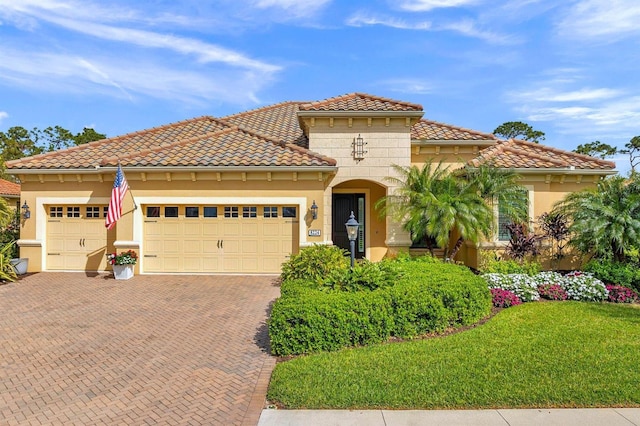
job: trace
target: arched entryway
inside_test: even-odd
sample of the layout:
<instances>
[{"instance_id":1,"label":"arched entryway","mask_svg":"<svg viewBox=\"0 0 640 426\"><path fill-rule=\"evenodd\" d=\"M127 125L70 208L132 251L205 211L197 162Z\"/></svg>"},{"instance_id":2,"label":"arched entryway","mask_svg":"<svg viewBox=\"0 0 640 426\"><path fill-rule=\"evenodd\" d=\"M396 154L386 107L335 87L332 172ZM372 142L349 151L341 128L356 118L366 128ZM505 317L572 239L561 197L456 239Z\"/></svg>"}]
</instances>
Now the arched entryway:
<instances>
[{"instance_id":1,"label":"arched entryway","mask_svg":"<svg viewBox=\"0 0 640 426\"><path fill-rule=\"evenodd\" d=\"M358 179L344 182L332 188L332 240L334 245L349 250L349 242L346 232L345 225L352 211L356 219L360 224L355 254L357 258L365 258L375 261L382 259L388 251L385 242L387 231L386 218L380 216L379 212L375 207L376 202L386 195L387 189L383 186L375 182Z\"/></svg>"}]
</instances>

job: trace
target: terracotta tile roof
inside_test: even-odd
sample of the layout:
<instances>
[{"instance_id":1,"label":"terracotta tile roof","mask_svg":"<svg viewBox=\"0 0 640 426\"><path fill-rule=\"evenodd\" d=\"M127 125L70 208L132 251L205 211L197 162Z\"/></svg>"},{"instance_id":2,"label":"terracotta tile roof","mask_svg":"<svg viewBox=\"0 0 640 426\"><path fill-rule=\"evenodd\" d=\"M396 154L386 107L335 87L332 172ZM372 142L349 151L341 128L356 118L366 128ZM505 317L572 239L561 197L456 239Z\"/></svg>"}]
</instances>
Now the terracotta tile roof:
<instances>
[{"instance_id":1,"label":"terracotta tile roof","mask_svg":"<svg viewBox=\"0 0 640 426\"><path fill-rule=\"evenodd\" d=\"M422 106L359 93L353 93L312 103L286 102L228 116L221 119L205 116L90 143L67 149L12 161L6 163L7 168L17 174L21 170L56 169L91 169L100 165L115 165L119 158L126 166L247 166L335 166L335 160L307 150L308 141L299 124L298 117L300 111L400 111L422 113ZM577 169L614 170L614 163L537 144L516 140L498 141L493 135L422 119L411 130L413 140L496 140L495 145L485 149L470 164L492 163L504 168L560 168L573 166Z\"/></svg>"},{"instance_id":2,"label":"terracotta tile roof","mask_svg":"<svg viewBox=\"0 0 640 426\"><path fill-rule=\"evenodd\" d=\"M411 133L412 140L454 140L458 141L489 140L498 140L494 135L460 127L425 119L423 119L412 126Z\"/></svg>"},{"instance_id":3,"label":"terracotta tile roof","mask_svg":"<svg viewBox=\"0 0 640 426\"><path fill-rule=\"evenodd\" d=\"M176 167L184 166L199 167L214 166L218 167L241 166L253 167L258 166L335 166L336 161L293 144L286 144L234 126L223 130L179 141L169 145L158 146L119 158L121 165L131 167L146 167L153 166ZM115 166L119 162L116 156L103 161L102 166Z\"/></svg>"},{"instance_id":4,"label":"terracotta tile roof","mask_svg":"<svg viewBox=\"0 0 640 426\"><path fill-rule=\"evenodd\" d=\"M531 142L512 139L508 141L499 141L494 145L481 151L480 155L468 163L476 167L482 164L491 164L497 167L528 169L568 168L573 167L578 170L611 170L615 169L615 163L608 161Z\"/></svg>"},{"instance_id":5,"label":"terracotta tile roof","mask_svg":"<svg viewBox=\"0 0 640 426\"><path fill-rule=\"evenodd\" d=\"M14 170L25 169L43 169L92 168L101 163L103 159L112 157L116 154L123 157L138 152L200 135L204 135L231 126L218 119L211 117L204 116L167 125L85 144L70 148L7 162L7 167Z\"/></svg>"},{"instance_id":6,"label":"terracotta tile roof","mask_svg":"<svg viewBox=\"0 0 640 426\"><path fill-rule=\"evenodd\" d=\"M0 196L20 196L21 188L20 184L15 183L4 179L0 179Z\"/></svg>"},{"instance_id":7,"label":"terracotta tile roof","mask_svg":"<svg viewBox=\"0 0 640 426\"><path fill-rule=\"evenodd\" d=\"M304 102L285 102L248 111L221 118L226 122L237 126L266 136L279 141L283 141L288 144L292 143L302 147L308 147L308 139L302 130L299 124L297 114L300 106Z\"/></svg>"},{"instance_id":8,"label":"terracotta tile roof","mask_svg":"<svg viewBox=\"0 0 640 426\"><path fill-rule=\"evenodd\" d=\"M300 111L389 111L422 112L424 108L420 105L361 93L352 93L323 100L300 105Z\"/></svg>"}]
</instances>

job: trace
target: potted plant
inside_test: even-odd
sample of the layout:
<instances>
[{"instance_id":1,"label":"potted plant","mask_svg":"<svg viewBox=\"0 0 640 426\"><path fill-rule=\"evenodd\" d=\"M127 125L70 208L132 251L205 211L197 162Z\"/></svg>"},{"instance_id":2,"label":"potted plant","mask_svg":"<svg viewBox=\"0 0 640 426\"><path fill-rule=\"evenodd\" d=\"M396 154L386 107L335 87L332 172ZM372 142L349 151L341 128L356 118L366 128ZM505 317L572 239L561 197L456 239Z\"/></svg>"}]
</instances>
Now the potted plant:
<instances>
[{"instance_id":1,"label":"potted plant","mask_svg":"<svg viewBox=\"0 0 640 426\"><path fill-rule=\"evenodd\" d=\"M112 253L107 254L107 260L112 266L115 279L123 280L130 279L133 275L133 270L134 266L137 262L138 257L136 252L132 250L120 252L120 254Z\"/></svg>"}]
</instances>

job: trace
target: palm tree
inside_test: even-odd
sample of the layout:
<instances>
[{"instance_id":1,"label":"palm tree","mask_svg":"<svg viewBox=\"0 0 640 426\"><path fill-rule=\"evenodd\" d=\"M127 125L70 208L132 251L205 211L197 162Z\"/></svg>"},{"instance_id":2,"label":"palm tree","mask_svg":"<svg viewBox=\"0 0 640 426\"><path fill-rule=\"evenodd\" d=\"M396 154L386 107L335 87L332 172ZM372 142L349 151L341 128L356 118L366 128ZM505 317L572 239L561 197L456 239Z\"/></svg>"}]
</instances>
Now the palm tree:
<instances>
[{"instance_id":1,"label":"palm tree","mask_svg":"<svg viewBox=\"0 0 640 426\"><path fill-rule=\"evenodd\" d=\"M437 245L445 249L445 257L453 258L466 239L477 243L482 236L487 237L491 234L493 211L482 198L474 185L451 174L440 162L435 166L429 161L421 169L416 166L407 167L393 166L401 177L397 178L391 177L387 180L397 185L396 193L383 198L376 203L376 207L381 209L382 214L387 214L403 224L404 229L410 232L414 238L430 237L436 241ZM459 237L451 252L447 249L453 232Z\"/></svg>"},{"instance_id":2,"label":"palm tree","mask_svg":"<svg viewBox=\"0 0 640 426\"><path fill-rule=\"evenodd\" d=\"M438 244L445 248L445 258L454 258L466 239L477 244L481 237L488 238L492 235L493 227L493 210L478 193L473 183L458 178L452 174L449 174L435 184L434 201L428 206L426 213L430 219L427 225L427 232L434 237ZM446 249L453 233L459 236L450 253Z\"/></svg>"},{"instance_id":3,"label":"palm tree","mask_svg":"<svg viewBox=\"0 0 640 426\"><path fill-rule=\"evenodd\" d=\"M628 180L621 176L615 176L599 181L595 189L589 189L567 195L563 200L554 206L553 213L567 215L571 222L569 228L571 235L570 243L583 253L605 258L610 257L619 262L625 261L629 250L634 247L640 247L640 177L633 174Z\"/></svg>"},{"instance_id":4,"label":"palm tree","mask_svg":"<svg viewBox=\"0 0 640 426\"><path fill-rule=\"evenodd\" d=\"M466 180L473 186L482 198L488 205L493 206L497 202L501 212L509 218L513 223L527 223L529 218L528 211L528 199L522 194L527 192L524 187L519 184L520 176L514 170L495 167L490 164L484 164L477 167L466 166L466 167L455 172L457 175Z\"/></svg>"},{"instance_id":5,"label":"palm tree","mask_svg":"<svg viewBox=\"0 0 640 426\"><path fill-rule=\"evenodd\" d=\"M421 169L415 166L407 167L393 166L399 177L388 177L386 180L396 185L397 189L394 193L382 198L376 203L376 207L382 215L386 215L403 224L403 228L411 234L414 240L419 240L425 237L434 238L427 230L429 219L426 207L433 202L436 182L448 175L448 171L439 164L435 167L429 161ZM429 245L429 250L433 256L433 247Z\"/></svg>"}]
</instances>

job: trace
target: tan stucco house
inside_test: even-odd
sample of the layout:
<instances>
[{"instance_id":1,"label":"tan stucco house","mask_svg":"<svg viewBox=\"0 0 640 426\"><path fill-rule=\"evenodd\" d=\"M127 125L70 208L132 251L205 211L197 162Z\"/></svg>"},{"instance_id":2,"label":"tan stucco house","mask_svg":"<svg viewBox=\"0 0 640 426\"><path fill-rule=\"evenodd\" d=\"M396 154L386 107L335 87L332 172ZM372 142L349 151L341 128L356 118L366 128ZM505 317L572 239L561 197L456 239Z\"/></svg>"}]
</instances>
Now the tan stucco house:
<instances>
[{"instance_id":1,"label":"tan stucco house","mask_svg":"<svg viewBox=\"0 0 640 426\"><path fill-rule=\"evenodd\" d=\"M431 159L442 160L454 167L485 163L518 171L528 192L531 218L537 217L568 192L591 186L604 176L615 173L613 163L528 142L499 140L493 135L423 119L423 106L356 92L316 102L285 102L220 118L200 117L63 150L9 162L6 167L22 182L22 201L31 206L31 218L24 221L19 243L22 257L29 257L29 271L107 271L106 253L132 248L140 253L137 273L276 273L290 254L315 243L348 246L344 224L352 210L361 226L356 248L357 256L376 261L395 251L408 249L412 244L410 235L388 218L381 218L374 206L377 200L395 190L386 178L395 174L393 165L420 165ZM130 187L121 218L112 230L105 229L104 220L118 162L124 171ZM474 267L479 256L475 246L464 246L458 259ZM494 241L485 242L486 247L499 247L499 234ZM312 206L318 206L315 219Z\"/></svg>"}]
</instances>

